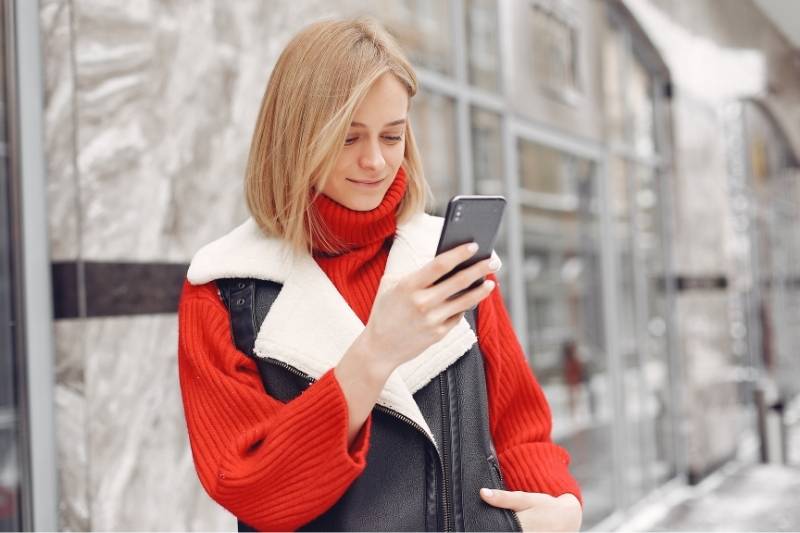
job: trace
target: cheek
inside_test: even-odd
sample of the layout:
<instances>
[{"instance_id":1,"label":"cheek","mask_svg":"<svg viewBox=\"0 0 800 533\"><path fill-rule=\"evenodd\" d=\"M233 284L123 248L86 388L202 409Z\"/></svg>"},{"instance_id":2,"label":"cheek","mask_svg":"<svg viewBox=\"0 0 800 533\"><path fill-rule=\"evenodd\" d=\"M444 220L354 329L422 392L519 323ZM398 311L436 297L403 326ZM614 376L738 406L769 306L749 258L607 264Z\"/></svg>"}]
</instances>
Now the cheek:
<instances>
[{"instance_id":1,"label":"cheek","mask_svg":"<svg viewBox=\"0 0 800 533\"><path fill-rule=\"evenodd\" d=\"M405 143L404 141L390 147L390 151L387 153L386 160L393 166L399 166L402 162L404 158L405 152Z\"/></svg>"},{"instance_id":2,"label":"cheek","mask_svg":"<svg viewBox=\"0 0 800 533\"><path fill-rule=\"evenodd\" d=\"M338 159L335 165L332 173L334 177L343 178L347 176L352 168L354 168L357 164L357 159L351 154L347 152L343 152Z\"/></svg>"}]
</instances>

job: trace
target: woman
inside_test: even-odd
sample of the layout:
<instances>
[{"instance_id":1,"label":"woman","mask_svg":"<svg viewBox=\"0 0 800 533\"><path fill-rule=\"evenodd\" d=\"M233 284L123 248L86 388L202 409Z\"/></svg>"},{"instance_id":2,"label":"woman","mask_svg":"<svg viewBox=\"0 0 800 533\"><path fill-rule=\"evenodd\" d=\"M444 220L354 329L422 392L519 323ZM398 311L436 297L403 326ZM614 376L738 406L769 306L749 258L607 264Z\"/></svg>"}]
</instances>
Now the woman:
<instances>
[{"instance_id":1,"label":"woman","mask_svg":"<svg viewBox=\"0 0 800 533\"><path fill-rule=\"evenodd\" d=\"M468 244L433 257L443 219L423 213L427 188L408 116L409 105L418 88L415 73L392 38L372 19L315 22L296 35L281 54L268 83L252 141L245 183L250 220L197 252L189 268L179 307L179 359L182 396L193 456L200 481L211 497L239 518L242 529L279 530L442 530L467 529L578 530L581 519L580 490L569 472L567 452L550 442L550 410L515 337L493 273L500 265L496 255L436 285L435 281L475 252ZM277 288L262 324L255 322L251 349L231 337L230 301L220 289L230 278L261 281ZM447 298L480 277L488 277L482 285L453 300ZM477 305L477 324L471 311Z\"/></svg>"}]
</instances>

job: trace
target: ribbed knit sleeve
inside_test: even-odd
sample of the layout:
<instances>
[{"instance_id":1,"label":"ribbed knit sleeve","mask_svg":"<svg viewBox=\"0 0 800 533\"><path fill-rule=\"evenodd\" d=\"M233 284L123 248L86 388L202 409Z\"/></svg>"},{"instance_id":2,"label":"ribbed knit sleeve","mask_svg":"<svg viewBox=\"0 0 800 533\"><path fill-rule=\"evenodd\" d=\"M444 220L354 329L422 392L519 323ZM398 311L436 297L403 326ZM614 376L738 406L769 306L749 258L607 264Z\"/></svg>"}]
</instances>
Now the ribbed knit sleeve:
<instances>
[{"instance_id":1,"label":"ribbed knit sleeve","mask_svg":"<svg viewBox=\"0 0 800 533\"><path fill-rule=\"evenodd\" d=\"M265 394L255 363L234 347L227 311L218 296L214 282L193 287L187 281L184 285L179 306L179 377L185 416L194 463L202 485L212 498L244 522L260 530L294 530L325 512L337 501L365 468L372 418L370 414L349 451L347 445L349 412L345 397L332 369L324 374L295 399L285 404Z\"/></svg>"},{"instance_id":2,"label":"ribbed knit sleeve","mask_svg":"<svg viewBox=\"0 0 800 533\"><path fill-rule=\"evenodd\" d=\"M580 488L568 469L570 459L566 450L552 442L550 437L552 425L551 412L543 392L527 362L500 293L498 284L492 293L478 305L478 340L485 359L490 428L507 488L512 491L539 492L557 496L567 493L573 494L582 502ZM487 277L497 283L497 278L493 274Z\"/></svg>"}]
</instances>

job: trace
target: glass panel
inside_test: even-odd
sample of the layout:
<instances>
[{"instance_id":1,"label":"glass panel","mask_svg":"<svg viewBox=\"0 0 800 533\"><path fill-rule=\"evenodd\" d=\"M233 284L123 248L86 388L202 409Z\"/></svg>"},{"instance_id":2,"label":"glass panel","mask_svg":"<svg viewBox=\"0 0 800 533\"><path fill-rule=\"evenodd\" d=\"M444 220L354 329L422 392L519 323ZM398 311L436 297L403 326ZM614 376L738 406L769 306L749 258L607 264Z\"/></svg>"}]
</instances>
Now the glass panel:
<instances>
[{"instance_id":1,"label":"glass panel","mask_svg":"<svg viewBox=\"0 0 800 533\"><path fill-rule=\"evenodd\" d=\"M644 320L641 333L643 341L641 362L644 386L641 410L645 449L645 465L652 485L661 484L675 474L675 461L672 434L673 430L667 407L671 401L667 338L668 315L667 310L667 296L662 282L667 272L663 250L662 204L660 200L658 175L650 168L639 166L636 172L636 244L643 282Z\"/></svg>"},{"instance_id":2,"label":"glass panel","mask_svg":"<svg viewBox=\"0 0 800 533\"><path fill-rule=\"evenodd\" d=\"M655 173L649 167L635 166L614 157L609 163L609 177L614 229L617 248L619 339L624 385L626 436L631 445L626 447L624 477L631 502L642 497L657 484L674 475L674 463L671 434L672 430L668 414L669 390L668 355L666 342L667 316L666 294L660 281L665 274L660 204Z\"/></svg>"},{"instance_id":3,"label":"glass panel","mask_svg":"<svg viewBox=\"0 0 800 533\"><path fill-rule=\"evenodd\" d=\"M632 184L629 165L623 160L612 158L609 165L609 179L611 195L614 235L617 248L616 268L618 273L617 280L618 310L618 339L622 369L624 404L624 421L626 425L626 440L631 444L625 448L623 472L629 503L640 499L646 492L646 475L643 438L644 433L641 426L641 399L644 387L639 361L639 342L638 335L640 323L638 313L637 276L635 246L633 241Z\"/></svg>"},{"instance_id":4,"label":"glass panel","mask_svg":"<svg viewBox=\"0 0 800 533\"><path fill-rule=\"evenodd\" d=\"M503 179L503 168L501 136L501 118L498 114L478 108L472 107L471 112L471 122L473 167L476 193L484 195L505 195L505 189ZM507 258L507 224L508 216L506 212L502 221L496 246L496 251L505 265L509 265ZM508 268L501 268L497 275L502 289L506 285Z\"/></svg>"},{"instance_id":5,"label":"glass panel","mask_svg":"<svg viewBox=\"0 0 800 533\"><path fill-rule=\"evenodd\" d=\"M590 528L614 509L614 489L610 470L612 409L602 324L602 300L600 262L600 238L595 169L592 162L529 141L520 141L519 148L522 189L520 193L524 246L524 272L528 310L529 354L531 365L549 400L553 415L553 438L571 453L573 471L581 486L585 496L584 527Z\"/></svg>"},{"instance_id":6,"label":"glass panel","mask_svg":"<svg viewBox=\"0 0 800 533\"><path fill-rule=\"evenodd\" d=\"M471 108L471 119L473 167L476 189L477 194L503 194L503 167L501 137L501 118L498 114L478 108Z\"/></svg>"},{"instance_id":7,"label":"glass panel","mask_svg":"<svg viewBox=\"0 0 800 533\"><path fill-rule=\"evenodd\" d=\"M410 119L417 144L422 157L425 174L434 195L434 203L430 212L439 216L444 216L448 200L459 191L456 166L455 113L455 104L452 98L422 89L412 100L410 111Z\"/></svg>"},{"instance_id":8,"label":"glass panel","mask_svg":"<svg viewBox=\"0 0 800 533\"><path fill-rule=\"evenodd\" d=\"M499 91L498 17L497 0L467 0L465 7L466 25L466 33L468 48L468 70L469 82L474 85L490 91Z\"/></svg>"},{"instance_id":9,"label":"glass panel","mask_svg":"<svg viewBox=\"0 0 800 533\"><path fill-rule=\"evenodd\" d=\"M603 76L606 125L606 134L612 142L622 143L625 139L625 127L624 123L625 95L622 79L622 71L625 59L625 39L621 31L614 25L609 22L605 29L603 44L603 59L604 63Z\"/></svg>"},{"instance_id":10,"label":"glass panel","mask_svg":"<svg viewBox=\"0 0 800 533\"><path fill-rule=\"evenodd\" d=\"M574 10L564 3L546 2L539 0L532 0L530 12L533 64L534 76L546 94L568 100L574 98L580 88L578 65L578 35L577 16Z\"/></svg>"},{"instance_id":11,"label":"glass panel","mask_svg":"<svg viewBox=\"0 0 800 533\"><path fill-rule=\"evenodd\" d=\"M654 132L654 115L653 84L651 76L635 58L630 65L628 82L629 92L628 96L630 129L633 139L633 147L638 154L647 156L655 153Z\"/></svg>"},{"instance_id":12,"label":"glass panel","mask_svg":"<svg viewBox=\"0 0 800 533\"><path fill-rule=\"evenodd\" d=\"M744 119L746 131L747 154L750 182L755 190L765 201L769 202L769 192L777 192L774 187L783 187L783 185L772 185L772 191L768 184L768 180L774 180L785 173L785 169L797 166L793 161L792 148L784 134L771 116L761 107L753 103L747 103L744 107ZM779 194L775 197L789 198Z\"/></svg>"},{"instance_id":13,"label":"glass panel","mask_svg":"<svg viewBox=\"0 0 800 533\"><path fill-rule=\"evenodd\" d=\"M13 328L14 321L13 306L13 297L14 293L10 270L12 245L10 238L9 217L9 162L5 150L0 157L0 237L0 531L21 531L22 527L20 511L22 460L18 446L20 421L16 399L17 395L16 368L19 363L14 349ZM0 82L0 104L5 110L5 32L4 9L0 5ZM3 141L7 138L6 131L5 113L3 113L0 128Z\"/></svg>"},{"instance_id":14,"label":"glass panel","mask_svg":"<svg viewBox=\"0 0 800 533\"><path fill-rule=\"evenodd\" d=\"M451 17L448 0L381 0L365 3L360 11L377 17L399 42L415 67L422 67L448 75L453 75L453 56L451 30Z\"/></svg>"}]
</instances>

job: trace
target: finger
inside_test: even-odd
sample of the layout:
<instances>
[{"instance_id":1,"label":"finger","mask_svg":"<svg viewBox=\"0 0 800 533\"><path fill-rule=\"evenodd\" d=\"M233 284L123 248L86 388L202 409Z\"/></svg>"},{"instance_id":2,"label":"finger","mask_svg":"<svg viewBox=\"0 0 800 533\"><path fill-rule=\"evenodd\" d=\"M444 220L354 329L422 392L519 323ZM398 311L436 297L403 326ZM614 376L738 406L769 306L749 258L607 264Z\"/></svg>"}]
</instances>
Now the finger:
<instances>
[{"instance_id":1,"label":"finger","mask_svg":"<svg viewBox=\"0 0 800 533\"><path fill-rule=\"evenodd\" d=\"M440 278L451 271L454 267L473 256L477 251L477 244L473 243L466 243L438 255L415 273L412 277L412 287L427 288Z\"/></svg>"},{"instance_id":2,"label":"finger","mask_svg":"<svg viewBox=\"0 0 800 533\"><path fill-rule=\"evenodd\" d=\"M482 284L477 287L466 292L460 296L444 303L434 312L438 316L444 317L451 316L456 313L462 313L471 308L477 305L485 298L489 295L496 285L494 281L490 280L485 280Z\"/></svg>"},{"instance_id":3,"label":"finger","mask_svg":"<svg viewBox=\"0 0 800 533\"><path fill-rule=\"evenodd\" d=\"M427 295L433 305L440 303L460 291L468 287L477 280L495 271L496 263L493 263L493 258L489 258L478 262L452 276L440 283L432 286L426 289Z\"/></svg>"},{"instance_id":4,"label":"finger","mask_svg":"<svg viewBox=\"0 0 800 533\"><path fill-rule=\"evenodd\" d=\"M490 489L484 488L480 490L480 495L482 499L493 506L501 508L508 509L518 512L523 511L532 507L537 503L536 498L531 498L537 493L531 493L520 491L508 491L496 489Z\"/></svg>"},{"instance_id":5,"label":"finger","mask_svg":"<svg viewBox=\"0 0 800 533\"><path fill-rule=\"evenodd\" d=\"M443 324L448 331L454 327L461 319L464 315L463 311L449 317Z\"/></svg>"}]
</instances>

